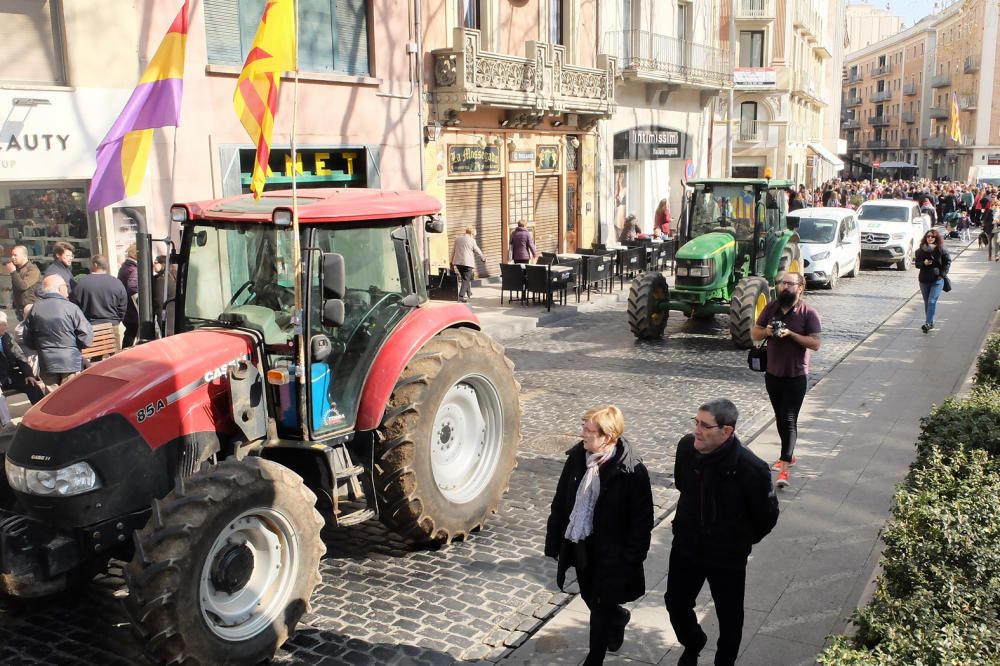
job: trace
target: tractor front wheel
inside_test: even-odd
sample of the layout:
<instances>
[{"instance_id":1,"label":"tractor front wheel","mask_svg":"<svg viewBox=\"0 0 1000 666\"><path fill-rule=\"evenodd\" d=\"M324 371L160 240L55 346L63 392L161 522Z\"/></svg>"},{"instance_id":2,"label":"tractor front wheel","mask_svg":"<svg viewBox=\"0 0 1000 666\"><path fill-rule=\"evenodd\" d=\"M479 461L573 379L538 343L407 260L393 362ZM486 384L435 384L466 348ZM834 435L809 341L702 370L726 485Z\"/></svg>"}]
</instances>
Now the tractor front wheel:
<instances>
[{"instance_id":1,"label":"tractor front wheel","mask_svg":"<svg viewBox=\"0 0 1000 666\"><path fill-rule=\"evenodd\" d=\"M749 277L741 280L737 283L732 296L730 307L730 331L732 339L738 347L746 349L752 345L751 331L762 311L769 301L770 291L767 281L760 277Z\"/></svg>"},{"instance_id":2,"label":"tractor front wheel","mask_svg":"<svg viewBox=\"0 0 1000 666\"><path fill-rule=\"evenodd\" d=\"M668 311L660 309L659 304L669 300L669 289L665 279L661 273L654 271L644 273L633 280L628 298L627 313L629 326L634 336L639 339L658 339L662 337L668 318Z\"/></svg>"},{"instance_id":3,"label":"tractor front wheel","mask_svg":"<svg viewBox=\"0 0 1000 666\"><path fill-rule=\"evenodd\" d=\"M309 604L310 597L319 580L318 564L325 550L319 535L324 521L314 507L316 498L295 473L276 463L251 456L241 461L229 460L184 479L165 499L155 501L149 523L135 535L135 554L125 571L129 594L125 607L152 655L162 663L195 664L252 663L270 659L291 634Z\"/></svg>"},{"instance_id":4,"label":"tractor front wheel","mask_svg":"<svg viewBox=\"0 0 1000 666\"><path fill-rule=\"evenodd\" d=\"M506 492L521 438L520 423L519 385L514 378L512 362L505 356L503 347L483 332L463 328L445 330L430 339L405 367L391 394L376 445L375 484L380 497L382 521L413 542L448 542L466 537L470 532L483 526Z\"/></svg>"},{"instance_id":5,"label":"tractor front wheel","mask_svg":"<svg viewBox=\"0 0 1000 666\"><path fill-rule=\"evenodd\" d=\"M778 262L777 273L780 274L786 272L799 274L800 278L804 278L804 268L801 254L801 250L797 242L789 242L783 250Z\"/></svg>"}]
</instances>

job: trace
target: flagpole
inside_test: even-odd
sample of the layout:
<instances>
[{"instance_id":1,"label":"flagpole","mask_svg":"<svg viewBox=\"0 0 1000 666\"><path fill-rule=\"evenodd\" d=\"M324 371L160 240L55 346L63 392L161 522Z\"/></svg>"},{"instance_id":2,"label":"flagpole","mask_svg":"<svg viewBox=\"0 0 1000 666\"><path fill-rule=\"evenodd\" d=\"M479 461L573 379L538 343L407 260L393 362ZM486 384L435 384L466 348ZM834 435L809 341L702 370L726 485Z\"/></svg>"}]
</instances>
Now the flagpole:
<instances>
[{"instance_id":1,"label":"flagpole","mask_svg":"<svg viewBox=\"0 0 1000 666\"><path fill-rule=\"evenodd\" d=\"M309 439L308 413L306 395L305 333L304 328L306 324L303 309L302 250L300 241L299 218L297 190L297 161L296 138L297 105L299 78L298 55L299 23L299 15L297 10L298 0L293 0L293 10L295 37L295 68L293 72L293 101L290 142L292 197L292 224L294 263L295 268L294 277L295 326L298 339L297 366L296 376L299 386L299 417L304 442Z\"/></svg>"}]
</instances>

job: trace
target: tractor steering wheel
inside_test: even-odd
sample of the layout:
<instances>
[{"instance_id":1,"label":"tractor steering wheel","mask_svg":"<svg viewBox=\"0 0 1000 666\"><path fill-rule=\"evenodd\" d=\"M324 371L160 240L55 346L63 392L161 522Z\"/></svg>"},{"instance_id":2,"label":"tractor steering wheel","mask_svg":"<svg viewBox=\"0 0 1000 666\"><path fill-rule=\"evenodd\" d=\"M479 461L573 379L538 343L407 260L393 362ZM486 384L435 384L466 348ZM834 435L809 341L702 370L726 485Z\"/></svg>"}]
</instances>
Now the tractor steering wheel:
<instances>
[{"instance_id":1,"label":"tractor steering wheel","mask_svg":"<svg viewBox=\"0 0 1000 666\"><path fill-rule=\"evenodd\" d=\"M231 306L235 304L239 296L248 288L250 293L253 294L254 292L253 284L254 284L253 280L247 280L238 288L231 298L228 305Z\"/></svg>"}]
</instances>

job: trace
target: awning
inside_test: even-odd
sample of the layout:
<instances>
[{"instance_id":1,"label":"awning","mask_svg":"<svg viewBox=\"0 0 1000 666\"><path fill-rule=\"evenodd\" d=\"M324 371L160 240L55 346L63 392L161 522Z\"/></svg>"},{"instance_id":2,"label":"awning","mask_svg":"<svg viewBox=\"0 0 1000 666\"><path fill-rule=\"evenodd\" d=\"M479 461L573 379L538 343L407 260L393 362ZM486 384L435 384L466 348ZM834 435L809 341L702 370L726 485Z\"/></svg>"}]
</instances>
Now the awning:
<instances>
[{"instance_id":1,"label":"awning","mask_svg":"<svg viewBox=\"0 0 1000 666\"><path fill-rule=\"evenodd\" d=\"M814 143L809 143L808 146L814 153L834 167L835 171L841 171L845 166L843 161L830 151L820 144Z\"/></svg>"},{"instance_id":2,"label":"awning","mask_svg":"<svg viewBox=\"0 0 1000 666\"><path fill-rule=\"evenodd\" d=\"M904 161L890 161L886 162L881 162L880 168L918 168L918 166Z\"/></svg>"}]
</instances>

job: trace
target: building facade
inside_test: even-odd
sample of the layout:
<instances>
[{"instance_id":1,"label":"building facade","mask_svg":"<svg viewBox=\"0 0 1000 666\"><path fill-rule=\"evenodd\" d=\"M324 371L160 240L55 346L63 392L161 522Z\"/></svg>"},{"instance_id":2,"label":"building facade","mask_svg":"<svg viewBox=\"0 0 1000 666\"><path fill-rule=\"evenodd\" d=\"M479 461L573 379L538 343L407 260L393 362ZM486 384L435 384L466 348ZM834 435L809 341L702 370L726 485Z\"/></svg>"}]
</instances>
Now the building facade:
<instances>
[{"instance_id":1,"label":"building facade","mask_svg":"<svg viewBox=\"0 0 1000 666\"><path fill-rule=\"evenodd\" d=\"M733 72L735 93L733 109L721 98L716 106L715 136L725 137L728 125L732 143L732 174L739 177L763 177L768 170L775 178L786 178L813 187L836 175L844 166L837 155L838 144L831 131L827 116L839 117L839 98L827 92L841 65L833 56L842 52L843 0L738 0L734 2L737 62ZM725 174L727 149L724 140L714 142L713 175ZM723 19L728 20L728 4L723 6Z\"/></svg>"},{"instance_id":2,"label":"building facade","mask_svg":"<svg viewBox=\"0 0 1000 666\"><path fill-rule=\"evenodd\" d=\"M899 33L902 29L902 19L886 10L867 3L847 4L846 9L846 35L850 41L845 53L850 54Z\"/></svg>"}]
</instances>

